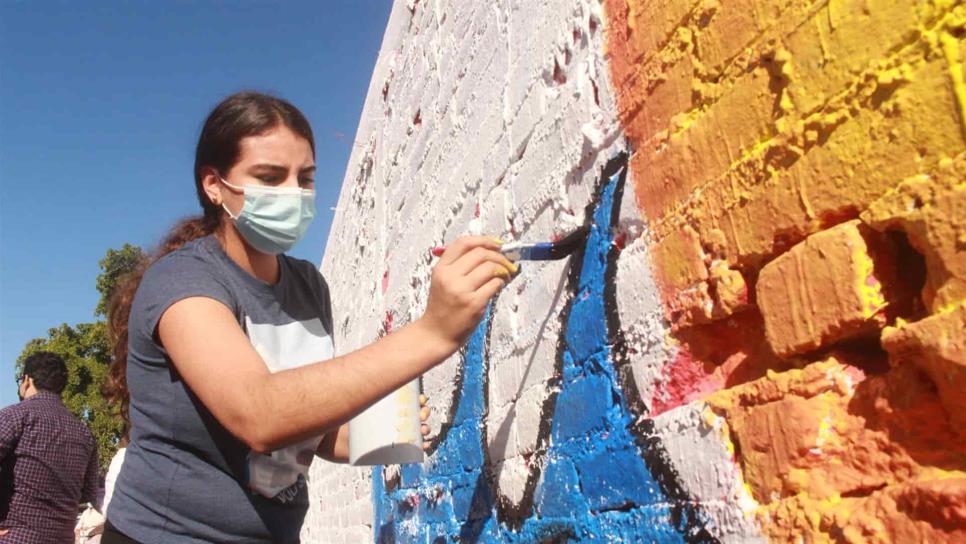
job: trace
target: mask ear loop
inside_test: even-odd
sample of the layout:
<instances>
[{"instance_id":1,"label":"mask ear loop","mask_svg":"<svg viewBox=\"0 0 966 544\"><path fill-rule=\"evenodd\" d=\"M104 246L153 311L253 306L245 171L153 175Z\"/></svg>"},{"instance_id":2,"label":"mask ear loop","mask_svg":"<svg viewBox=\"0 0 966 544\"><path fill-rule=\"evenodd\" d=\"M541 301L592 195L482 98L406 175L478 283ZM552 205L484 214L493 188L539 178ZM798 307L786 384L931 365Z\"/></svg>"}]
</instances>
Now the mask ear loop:
<instances>
[{"instance_id":1,"label":"mask ear loop","mask_svg":"<svg viewBox=\"0 0 966 544\"><path fill-rule=\"evenodd\" d=\"M240 191L244 194L244 188L242 187L236 186L228 182L220 176L217 177L222 183L231 188ZM226 207L224 200L221 205L221 206L231 219L237 221L238 217L239 217L241 212L239 212L239 216L236 216ZM244 210L244 203L243 208Z\"/></svg>"}]
</instances>

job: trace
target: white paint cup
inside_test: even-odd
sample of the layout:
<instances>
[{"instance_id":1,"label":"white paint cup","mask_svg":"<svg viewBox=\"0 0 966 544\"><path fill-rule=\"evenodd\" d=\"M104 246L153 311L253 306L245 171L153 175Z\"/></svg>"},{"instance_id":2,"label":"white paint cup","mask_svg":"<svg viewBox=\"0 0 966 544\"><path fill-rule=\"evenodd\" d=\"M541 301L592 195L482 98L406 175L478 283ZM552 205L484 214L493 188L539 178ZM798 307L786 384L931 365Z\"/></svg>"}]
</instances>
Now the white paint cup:
<instances>
[{"instance_id":1,"label":"white paint cup","mask_svg":"<svg viewBox=\"0 0 966 544\"><path fill-rule=\"evenodd\" d=\"M422 462L424 458L420 430L421 422L419 416L419 392L418 379L408 383L379 401L349 421L349 457L351 465L382 465L416 463Z\"/></svg>"}]
</instances>

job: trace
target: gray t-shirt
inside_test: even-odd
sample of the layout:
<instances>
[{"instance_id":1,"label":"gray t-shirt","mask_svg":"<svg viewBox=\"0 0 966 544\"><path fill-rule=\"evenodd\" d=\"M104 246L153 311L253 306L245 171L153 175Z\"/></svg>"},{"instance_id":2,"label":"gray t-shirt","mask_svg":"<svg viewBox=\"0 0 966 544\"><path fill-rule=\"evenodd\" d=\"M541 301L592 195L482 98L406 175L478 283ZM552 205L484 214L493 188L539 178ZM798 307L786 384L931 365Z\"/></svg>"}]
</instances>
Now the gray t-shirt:
<instances>
[{"instance_id":1,"label":"gray t-shirt","mask_svg":"<svg viewBox=\"0 0 966 544\"><path fill-rule=\"evenodd\" d=\"M333 354L331 309L328 288L319 271L309 262L279 255L280 281L272 286L248 274L226 255L215 237L209 236L188 243L154 263L145 274L134 298L129 321L129 347L127 377L130 394L131 442L117 482L109 516L110 522L127 536L146 543L205 542L297 542L308 504L306 474L321 436L275 451L269 456L256 454L225 429L184 383L155 334L158 321L165 310L180 299L200 296L215 299L229 308L270 370L274 372L332 358Z\"/></svg>"}]
</instances>

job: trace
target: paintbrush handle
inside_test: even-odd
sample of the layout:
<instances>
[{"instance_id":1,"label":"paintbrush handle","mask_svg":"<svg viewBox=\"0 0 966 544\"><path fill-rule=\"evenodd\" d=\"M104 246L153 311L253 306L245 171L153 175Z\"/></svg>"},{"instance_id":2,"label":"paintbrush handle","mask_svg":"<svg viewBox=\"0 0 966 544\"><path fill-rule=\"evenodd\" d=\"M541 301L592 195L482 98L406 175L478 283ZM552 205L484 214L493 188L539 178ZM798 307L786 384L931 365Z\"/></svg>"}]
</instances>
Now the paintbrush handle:
<instances>
[{"instance_id":1,"label":"paintbrush handle","mask_svg":"<svg viewBox=\"0 0 966 544\"><path fill-rule=\"evenodd\" d=\"M540 250L546 250L553 244L547 243L532 243L510 242L502 245L499 251L503 254L510 256L515 254L519 256L515 258L526 258L526 256ZM431 252L433 256L440 257L446 250L448 246L437 246L432 248Z\"/></svg>"},{"instance_id":2,"label":"paintbrush handle","mask_svg":"<svg viewBox=\"0 0 966 544\"><path fill-rule=\"evenodd\" d=\"M534 248L538 246L549 245L544 243L532 243L514 242L510 242L502 245L499 251L505 255L517 251L525 251Z\"/></svg>"},{"instance_id":3,"label":"paintbrush handle","mask_svg":"<svg viewBox=\"0 0 966 544\"><path fill-rule=\"evenodd\" d=\"M499 251L512 261L521 260L534 260L539 261L563 259L572 254L584 244L590 232L590 226L581 226L566 236L553 242L544 242L532 243L518 242L504 243ZM440 257L446 249L446 245L432 248L431 253L435 256Z\"/></svg>"}]
</instances>

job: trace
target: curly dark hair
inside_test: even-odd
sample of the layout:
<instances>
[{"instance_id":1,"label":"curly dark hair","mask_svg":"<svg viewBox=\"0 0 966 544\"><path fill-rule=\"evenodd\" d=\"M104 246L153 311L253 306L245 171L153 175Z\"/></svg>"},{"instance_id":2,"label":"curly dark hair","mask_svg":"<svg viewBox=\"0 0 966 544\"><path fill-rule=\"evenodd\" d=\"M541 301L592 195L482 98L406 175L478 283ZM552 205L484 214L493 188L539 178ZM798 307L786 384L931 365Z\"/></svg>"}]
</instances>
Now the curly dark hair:
<instances>
[{"instance_id":1,"label":"curly dark hair","mask_svg":"<svg viewBox=\"0 0 966 544\"><path fill-rule=\"evenodd\" d=\"M33 381L34 387L39 390L43 390L59 394L64 390L68 379L68 372L64 360L57 354L47 351L39 351L28 356L24 363L23 376L29 376Z\"/></svg>"}]
</instances>

